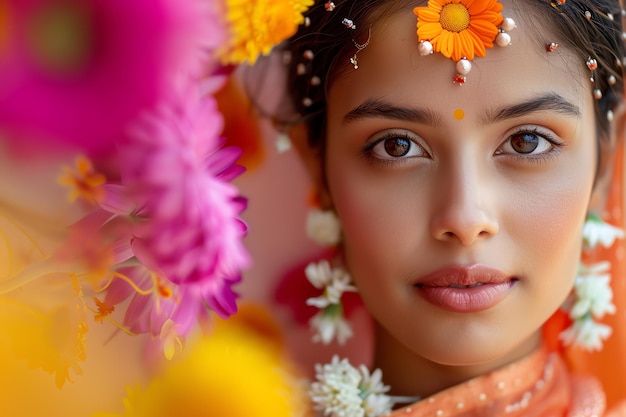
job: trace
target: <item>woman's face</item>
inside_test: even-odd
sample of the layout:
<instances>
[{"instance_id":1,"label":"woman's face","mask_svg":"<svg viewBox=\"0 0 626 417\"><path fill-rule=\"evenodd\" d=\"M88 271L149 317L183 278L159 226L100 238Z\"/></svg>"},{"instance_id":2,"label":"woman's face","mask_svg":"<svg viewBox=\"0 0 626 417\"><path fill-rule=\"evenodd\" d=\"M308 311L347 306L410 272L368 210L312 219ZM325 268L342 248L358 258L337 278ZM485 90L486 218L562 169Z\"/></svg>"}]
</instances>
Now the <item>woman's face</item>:
<instances>
[{"instance_id":1,"label":"woman's face","mask_svg":"<svg viewBox=\"0 0 626 417\"><path fill-rule=\"evenodd\" d=\"M581 232L593 186L596 164L596 142L592 92L584 59L562 47L548 54L531 28L522 26L520 17L509 47L488 49L486 57L476 59L463 87L452 82L456 64L440 55L420 56L417 51L416 18L409 10L387 18L373 29L369 46L358 54L359 68L340 75L329 88L326 169L328 190L343 226L346 262L365 304L387 335L418 357L441 364L456 365L489 364L534 343L540 327L561 304L572 287L581 248ZM504 16L517 17L508 9L505 1Z\"/></svg>"}]
</instances>

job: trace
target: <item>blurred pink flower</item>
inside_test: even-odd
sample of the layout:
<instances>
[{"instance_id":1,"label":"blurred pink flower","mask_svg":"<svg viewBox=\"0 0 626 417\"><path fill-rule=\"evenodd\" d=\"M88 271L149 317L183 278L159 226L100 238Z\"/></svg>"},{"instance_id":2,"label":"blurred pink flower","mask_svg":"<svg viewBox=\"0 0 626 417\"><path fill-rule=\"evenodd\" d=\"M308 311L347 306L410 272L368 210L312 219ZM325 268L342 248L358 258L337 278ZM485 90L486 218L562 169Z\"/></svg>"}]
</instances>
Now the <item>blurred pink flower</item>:
<instances>
[{"instance_id":1,"label":"blurred pink flower","mask_svg":"<svg viewBox=\"0 0 626 417\"><path fill-rule=\"evenodd\" d=\"M190 76L199 77L207 68L210 52L224 41L226 34L213 0L9 0L5 7L8 24L0 50L0 129L17 149L31 151L47 144L49 149L61 143L92 154L107 154L124 133L130 121L168 95Z\"/></svg>"},{"instance_id":2,"label":"blurred pink flower","mask_svg":"<svg viewBox=\"0 0 626 417\"><path fill-rule=\"evenodd\" d=\"M212 97L202 97L192 88L176 101L160 106L158 110L143 117L120 147L120 164L122 168L122 182L138 202L136 215L139 220L134 225L132 247L136 257L151 270L162 273L169 280L176 284L218 280L237 275L249 264L249 256L241 241L246 231L246 225L238 218L245 206L245 200L239 196L237 188L229 181L244 171L243 167L234 164L241 152L239 148L223 147L223 139L219 137L222 127L222 118Z\"/></svg>"},{"instance_id":3,"label":"blurred pink flower","mask_svg":"<svg viewBox=\"0 0 626 417\"><path fill-rule=\"evenodd\" d=\"M249 255L242 243L247 228L239 217L245 206L245 200L239 196L237 188L229 182L242 172L243 168L234 164L241 150L225 147L221 138L222 120L214 99L209 96L202 98L194 88L189 88L178 100L163 104L155 111L144 115L120 145L121 185L105 184L105 197L99 206L118 217L129 219L128 226L117 238L128 241L133 254L141 266L131 260L124 263L117 276L107 289L104 304L112 306L132 297L122 323L133 333L148 333L162 338L165 347L175 345L171 339L183 338L202 317L207 316L207 307L224 319L237 311L236 294L231 287L240 281L241 271L250 264Z\"/></svg>"},{"instance_id":4,"label":"blurred pink flower","mask_svg":"<svg viewBox=\"0 0 626 417\"><path fill-rule=\"evenodd\" d=\"M228 278L222 281L204 282L180 285L174 284L151 272L142 266L122 268L119 272L130 278L136 287L140 288L143 292L139 292L128 283L122 280L114 280L107 290L105 301L107 305L116 305L132 296L122 323L133 333L148 333L154 336L158 336L166 323L170 320L175 323L177 335L184 337L197 323L208 316L207 306L220 316L225 318L232 314L237 308L235 301L237 296L230 286L240 281L240 277Z\"/></svg>"}]
</instances>

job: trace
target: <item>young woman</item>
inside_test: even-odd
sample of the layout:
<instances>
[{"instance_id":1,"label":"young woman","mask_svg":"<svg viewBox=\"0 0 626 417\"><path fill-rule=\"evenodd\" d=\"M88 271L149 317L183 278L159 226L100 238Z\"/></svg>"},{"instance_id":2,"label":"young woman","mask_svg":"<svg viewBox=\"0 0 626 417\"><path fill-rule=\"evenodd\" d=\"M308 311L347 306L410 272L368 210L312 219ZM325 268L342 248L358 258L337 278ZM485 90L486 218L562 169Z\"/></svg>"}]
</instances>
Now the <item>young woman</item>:
<instances>
[{"instance_id":1,"label":"young woman","mask_svg":"<svg viewBox=\"0 0 626 417\"><path fill-rule=\"evenodd\" d=\"M395 405L397 415L499 415L603 415L606 403L602 386L590 375L574 375L560 355L548 352L545 324L564 305L576 282L583 247L583 227L590 212L603 213L606 190L601 181L611 175L612 160L624 135L622 65L624 54L621 7L616 0L431 0L427 2L404 0L322 0L310 8L305 24L287 45L291 58L288 83L292 102L303 122L291 126L292 139L299 147L316 181L322 209L335 211L341 224L342 262L376 324L374 368L379 368L390 395L415 397ZM317 408L328 415L373 415L374 403L356 412L325 399L329 393L318 385L314 395ZM565 342L591 334L596 348L601 334L578 331L561 337ZM615 406L626 393L612 388L610 406ZM626 369L614 369L615 374L625 375ZM361 397L368 395L361 383Z\"/></svg>"}]
</instances>

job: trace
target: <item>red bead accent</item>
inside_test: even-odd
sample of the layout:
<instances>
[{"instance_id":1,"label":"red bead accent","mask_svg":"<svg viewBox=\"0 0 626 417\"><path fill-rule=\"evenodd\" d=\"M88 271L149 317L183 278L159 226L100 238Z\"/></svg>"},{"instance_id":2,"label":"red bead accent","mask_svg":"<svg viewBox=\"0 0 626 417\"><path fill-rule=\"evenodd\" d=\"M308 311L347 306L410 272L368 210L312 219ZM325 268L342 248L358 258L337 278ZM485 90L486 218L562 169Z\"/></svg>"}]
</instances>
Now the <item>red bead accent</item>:
<instances>
[{"instance_id":1,"label":"red bead accent","mask_svg":"<svg viewBox=\"0 0 626 417\"><path fill-rule=\"evenodd\" d=\"M453 78L453 82L457 84L462 85L466 82L466 78L465 76L460 74L456 74Z\"/></svg>"},{"instance_id":2,"label":"red bead accent","mask_svg":"<svg viewBox=\"0 0 626 417\"><path fill-rule=\"evenodd\" d=\"M557 43L553 42L551 43L546 45L546 51L549 52L553 52L557 49L559 45Z\"/></svg>"},{"instance_id":3,"label":"red bead accent","mask_svg":"<svg viewBox=\"0 0 626 417\"><path fill-rule=\"evenodd\" d=\"M589 69L589 70L593 71L597 69L598 68L598 64L596 60L591 58L586 62L586 63Z\"/></svg>"}]
</instances>

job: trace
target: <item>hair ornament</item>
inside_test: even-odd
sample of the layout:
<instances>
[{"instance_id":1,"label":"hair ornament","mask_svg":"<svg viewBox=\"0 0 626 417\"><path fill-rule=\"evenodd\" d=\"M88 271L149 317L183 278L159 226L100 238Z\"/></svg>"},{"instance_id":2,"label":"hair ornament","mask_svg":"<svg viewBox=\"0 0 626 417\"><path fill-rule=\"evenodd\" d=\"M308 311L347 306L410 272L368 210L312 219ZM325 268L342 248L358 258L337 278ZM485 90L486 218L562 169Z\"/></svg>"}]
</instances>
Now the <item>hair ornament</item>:
<instances>
[{"instance_id":1,"label":"hair ornament","mask_svg":"<svg viewBox=\"0 0 626 417\"><path fill-rule=\"evenodd\" d=\"M368 33L368 37L365 43L361 44L357 43L353 38L352 40L357 50L354 54L350 59L350 63L353 65L355 70L358 69L358 63L357 54L368 46L371 38L371 26Z\"/></svg>"},{"instance_id":2,"label":"hair ornament","mask_svg":"<svg viewBox=\"0 0 626 417\"><path fill-rule=\"evenodd\" d=\"M466 81L466 76L472 68L472 61L475 56L485 57L487 48L492 48L494 44L503 47L510 46L511 38L508 32L514 29L516 25L513 19L503 17L501 13L503 6L498 1L484 0L430 0L426 6L414 8L414 12L417 17L418 52L424 56L437 52L448 58L452 59L456 64L456 73L453 77L453 82L462 86Z\"/></svg>"},{"instance_id":3,"label":"hair ornament","mask_svg":"<svg viewBox=\"0 0 626 417\"><path fill-rule=\"evenodd\" d=\"M559 46L559 44L555 42L550 42L552 43L546 44L546 51L549 52L553 52L557 50Z\"/></svg>"},{"instance_id":4,"label":"hair ornament","mask_svg":"<svg viewBox=\"0 0 626 417\"><path fill-rule=\"evenodd\" d=\"M331 1L327 1L324 6L325 6L326 11L330 12L334 11L335 7L336 7L335 3Z\"/></svg>"},{"instance_id":5,"label":"hair ornament","mask_svg":"<svg viewBox=\"0 0 626 417\"><path fill-rule=\"evenodd\" d=\"M589 70L594 71L598 68L598 65L597 60L590 57L589 57L586 62L586 64L589 69Z\"/></svg>"},{"instance_id":6,"label":"hair ornament","mask_svg":"<svg viewBox=\"0 0 626 417\"><path fill-rule=\"evenodd\" d=\"M345 18L342 20L342 24L348 28L351 29L355 30L356 28L356 26L353 21L347 18Z\"/></svg>"},{"instance_id":7,"label":"hair ornament","mask_svg":"<svg viewBox=\"0 0 626 417\"><path fill-rule=\"evenodd\" d=\"M595 84L595 72L598 68L598 64L596 59L589 57L586 62L586 64L591 73L590 81ZM601 99L603 95L601 90L597 87L593 89L593 96L596 100L600 100Z\"/></svg>"}]
</instances>

